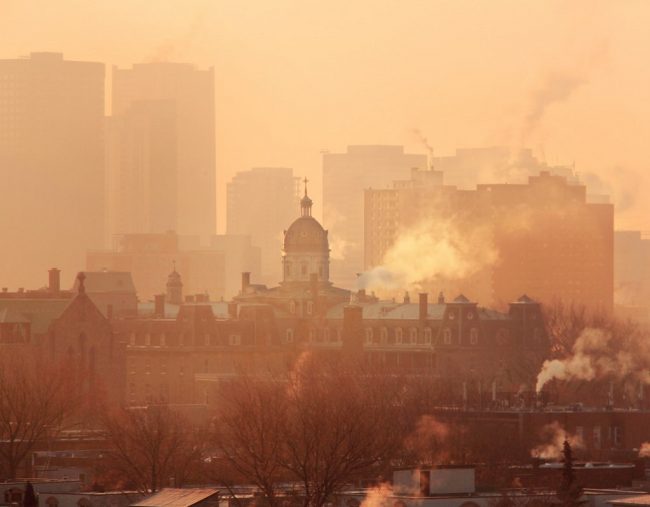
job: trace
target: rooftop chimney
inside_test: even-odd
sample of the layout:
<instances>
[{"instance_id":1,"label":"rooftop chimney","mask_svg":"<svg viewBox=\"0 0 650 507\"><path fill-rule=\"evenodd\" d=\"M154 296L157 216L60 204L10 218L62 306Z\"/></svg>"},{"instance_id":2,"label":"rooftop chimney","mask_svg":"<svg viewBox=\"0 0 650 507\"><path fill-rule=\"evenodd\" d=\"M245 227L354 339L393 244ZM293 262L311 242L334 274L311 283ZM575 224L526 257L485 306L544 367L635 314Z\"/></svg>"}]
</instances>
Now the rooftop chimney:
<instances>
[{"instance_id":1,"label":"rooftop chimney","mask_svg":"<svg viewBox=\"0 0 650 507\"><path fill-rule=\"evenodd\" d=\"M249 272L242 272L241 277L241 289L242 293L245 293L246 289L250 286L250 277L251 273Z\"/></svg>"},{"instance_id":2,"label":"rooftop chimney","mask_svg":"<svg viewBox=\"0 0 650 507\"><path fill-rule=\"evenodd\" d=\"M154 296L154 316L160 318L164 318L165 314L165 294L159 294Z\"/></svg>"},{"instance_id":3,"label":"rooftop chimney","mask_svg":"<svg viewBox=\"0 0 650 507\"><path fill-rule=\"evenodd\" d=\"M428 313L428 294L426 293L420 293L419 296L419 319L423 321L427 319Z\"/></svg>"},{"instance_id":4,"label":"rooftop chimney","mask_svg":"<svg viewBox=\"0 0 650 507\"><path fill-rule=\"evenodd\" d=\"M49 280L48 287L50 293L56 293L60 292L60 270L57 268L52 268L48 272L49 276Z\"/></svg>"},{"instance_id":5,"label":"rooftop chimney","mask_svg":"<svg viewBox=\"0 0 650 507\"><path fill-rule=\"evenodd\" d=\"M445 304L445 299L444 295L442 291L441 290L438 296L438 304Z\"/></svg>"},{"instance_id":6,"label":"rooftop chimney","mask_svg":"<svg viewBox=\"0 0 650 507\"><path fill-rule=\"evenodd\" d=\"M194 303L195 300L194 295L186 295L185 299L185 303Z\"/></svg>"},{"instance_id":7,"label":"rooftop chimney","mask_svg":"<svg viewBox=\"0 0 650 507\"><path fill-rule=\"evenodd\" d=\"M405 304L409 304L410 302L410 296L407 290L404 295L403 302Z\"/></svg>"}]
</instances>

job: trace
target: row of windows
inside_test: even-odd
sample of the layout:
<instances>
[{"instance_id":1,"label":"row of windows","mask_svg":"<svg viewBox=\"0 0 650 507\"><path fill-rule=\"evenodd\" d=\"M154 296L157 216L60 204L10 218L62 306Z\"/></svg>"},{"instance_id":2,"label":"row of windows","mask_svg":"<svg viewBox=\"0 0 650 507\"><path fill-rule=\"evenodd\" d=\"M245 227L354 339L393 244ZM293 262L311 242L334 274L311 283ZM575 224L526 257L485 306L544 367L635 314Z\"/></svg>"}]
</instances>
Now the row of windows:
<instances>
[{"instance_id":1,"label":"row of windows","mask_svg":"<svg viewBox=\"0 0 650 507\"><path fill-rule=\"evenodd\" d=\"M133 332L130 335L130 345L149 346L163 346L194 345L203 345L218 346L223 345L219 337L207 333L202 336L197 334L194 343L191 342L192 334L185 334L180 336L176 335L168 336L165 333L155 334L148 333L144 334L137 334ZM228 345L233 346L242 345L241 335L235 334L228 335Z\"/></svg>"}]
</instances>

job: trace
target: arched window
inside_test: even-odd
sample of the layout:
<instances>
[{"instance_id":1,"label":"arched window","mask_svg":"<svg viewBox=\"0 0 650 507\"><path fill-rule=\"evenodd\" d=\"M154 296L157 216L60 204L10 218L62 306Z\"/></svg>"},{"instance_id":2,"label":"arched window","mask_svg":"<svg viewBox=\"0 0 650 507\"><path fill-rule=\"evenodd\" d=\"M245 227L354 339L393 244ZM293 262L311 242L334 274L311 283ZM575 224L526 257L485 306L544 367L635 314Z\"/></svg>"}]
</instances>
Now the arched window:
<instances>
[{"instance_id":1,"label":"arched window","mask_svg":"<svg viewBox=\"0 0 650 507\"><path fill-rule=\"evenodd\" d=\"M292 300L291 300L289 304L289 310L291 314L295 314L296 312L296 302Z\"/></svg>"},{"instance_id":2,"label":"arched window","mask_svg":"<svg viewBox=\"0 0 650 507\"><path fill-rule=\"evenodd\" d=\"M444 344L449 345L451 344L452 335L451 330L452 329L446 328L443 331L443 340Z\"/></svg>"},{"instance_id":3,"label":"arched window","mask_svg":"<svg viewBox=\"0 0 650 507\"><path fill-rule=\"evenodd\" d=\"M477 345L478 343L478 328L474 327L470 329L470 344L473 345Z\"/></svg>"},{"instance_id":4,"label":"arched window","mask_svg":"<svg viewBox=\"0 0 650 507\"><path fill-rule=\"evenodd\" d=\"M92 507L92 504L86 497L82 498L77 502L77 506L80 507Z\"/></svg>"}]
</instances>

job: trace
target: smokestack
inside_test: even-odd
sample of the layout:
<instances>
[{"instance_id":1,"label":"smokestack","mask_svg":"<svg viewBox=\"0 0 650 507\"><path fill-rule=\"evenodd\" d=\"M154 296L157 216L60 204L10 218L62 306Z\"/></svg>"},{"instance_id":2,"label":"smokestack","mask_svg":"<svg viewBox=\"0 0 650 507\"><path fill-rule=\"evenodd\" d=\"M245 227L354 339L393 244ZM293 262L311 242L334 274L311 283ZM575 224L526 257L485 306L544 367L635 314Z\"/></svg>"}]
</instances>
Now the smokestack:
<instances>
[{"instance_id":1,"label":"smokestack","mask_svg":"<svg viewBox=\"0 0 650 507\"><path fill-rule=\"evenodd\" d=\"M49 276L49 280L48 287L50 293L56 293L60 292L60 270L57 268L52 268L48 272Z\"/></svg>"},{"instance_id":2,"label":"smokestack","mask_svg":"<svg viewBox=\"0 0 650 507\"><path fill-rule=\"evenodd\" d=\"M155 295L154 313L155 317L164 318L165 314L165 294Z\"/></svg>"},{"instance_id":3,"label":"smokestack","mask_svg":"<svg viewBox=\"0 0 650 507\"><path fill-rule=\"evenodd\" d=\"M250 285L250 277L251 273L249 272L242 272L241 277L241 292L244 293Z\"/></svg>"},{"instance_id":4,"label":"smokestack","mask_svg":"<svg viewBox=\"0 0 650 507\"><path fill-rule=\"evenodd\" d=\"M420 293L419 296L419 319L422 321L426 320L426 319L428 315L428 294L426 293Z\"/></svg>"},{"instance_id":5,"label":"smokestack","mask_svg":"<svg viewBox=\"0 0 650 507\"><path fill-rule=\"evenodd\" d=\"M363 353L363 343L362 306L349 305L344 307L343 322L342 350L344 358L359 358Z\"/></svg>"}]
</instances>

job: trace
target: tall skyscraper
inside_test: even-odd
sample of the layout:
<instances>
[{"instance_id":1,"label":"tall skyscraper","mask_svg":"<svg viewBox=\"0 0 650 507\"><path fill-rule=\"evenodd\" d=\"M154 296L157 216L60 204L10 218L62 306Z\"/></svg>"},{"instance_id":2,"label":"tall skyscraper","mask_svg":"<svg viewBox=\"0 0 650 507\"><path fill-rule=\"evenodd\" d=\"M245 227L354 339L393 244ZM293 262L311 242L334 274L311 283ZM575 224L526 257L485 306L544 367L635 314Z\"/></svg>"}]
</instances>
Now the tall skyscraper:
<instances>
[{"instance_id":1,"label":"tall skyscraper","mask_svg":"<svg viewBox=\"0 0 650 507\"><path fill-rule=\"evenodd\" d=\"M364 189L369 188L382 188L388 186L395 180L408 179L412 168L426 169L427 165L427 155L404 153L403 146L360 145L348 147L346 153L324 153L323 158L323 221L328 224L330 233L331 263L331 277L334 282L348 288L354 288L356 283L356 274L363 270L363 233Z\"/></svg>"},{"instance_id":2,"label":"tall skyscraper","mask_svg":"<svg viewBox=\"0 0 650 507\"><path fill-rule=\"evenodd\" d=\"M291 168L255 168L236 174L227 187L227 234L241 234L250 235L254 246L260 246L262 254L262 278L264 282L272 284L279 282L282 275L281 256L283 230L294 217L299 209L299 178L294 176Z\"/></svg>"},{"instance_id":3,"label":"tall skyscraper","mask_svg":"<svg viewBox=\"0 0 650 507\"><path fill-rule=\"evenodd\" d=\"M0 280L7 286L38 283L42 270L54 264L68 273L74 273L83 268L86 249L102 247L104 237L104 203L105 187L103 130L104 114L104 87L105 69L102 63L63 60L61 53L33 53L27 58L0 60L0 175L3 191L0 200L0 237L3 245L0 257Z\"/></svg>"},{"instance_id":4,"label":"tall skyscraper","mask_svg":"<svg viewBox=\"0 0 650 507\"><path fill-rule=\"evenodd\" d=\"M113 68L112 114L107 155L109 171L111 209L109 214L110 234L136 233L153 233L173 230L183 235L196 235L206 238L216 233L215 109L214 102L214 69L200 70L189 64L173 63L135 64L131 69Z\"/></svg>"}]
</instances>

